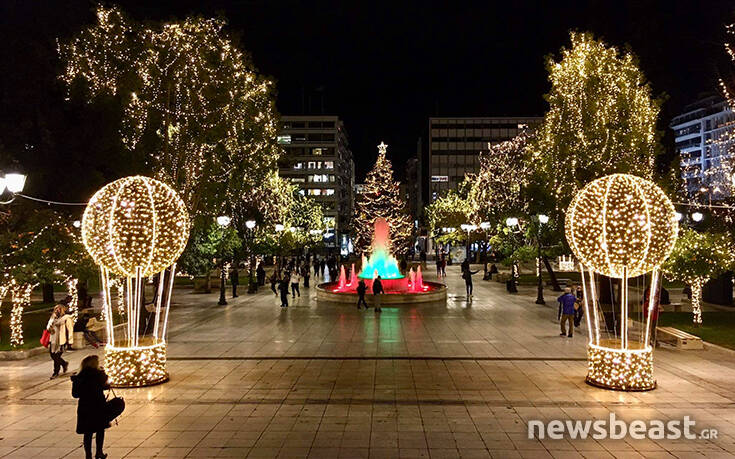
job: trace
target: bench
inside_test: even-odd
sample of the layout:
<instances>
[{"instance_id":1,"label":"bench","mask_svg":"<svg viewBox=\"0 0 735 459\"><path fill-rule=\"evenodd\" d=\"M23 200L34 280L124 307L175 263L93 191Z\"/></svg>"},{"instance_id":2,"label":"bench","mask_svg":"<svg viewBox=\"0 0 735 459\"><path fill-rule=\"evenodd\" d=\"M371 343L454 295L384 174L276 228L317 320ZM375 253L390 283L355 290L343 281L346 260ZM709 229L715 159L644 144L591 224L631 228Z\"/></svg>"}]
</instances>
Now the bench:
<instances>
[{"instance_id":1,"label":"bench","mask_svg":"<svg viewBox=\"0 0 735 459\"><path fill-rule=\"evenodd\" d=\"M657 327L656 333L657 339L660 341L672 344L678 349L696 349L700 350L703 349L703 341L698 337L672 327Z\"/></svg>"}]
</instances>

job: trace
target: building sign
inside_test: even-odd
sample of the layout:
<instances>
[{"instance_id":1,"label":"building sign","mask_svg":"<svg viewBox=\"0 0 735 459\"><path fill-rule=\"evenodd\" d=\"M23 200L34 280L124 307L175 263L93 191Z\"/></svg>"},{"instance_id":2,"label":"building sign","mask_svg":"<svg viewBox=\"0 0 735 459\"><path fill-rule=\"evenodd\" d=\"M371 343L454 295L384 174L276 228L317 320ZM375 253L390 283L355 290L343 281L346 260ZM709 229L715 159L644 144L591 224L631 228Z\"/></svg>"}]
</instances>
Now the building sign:
<instances>
[{"instance_id":1,"label":"building sign","mask_svg":"<svg viewBox=\"0 0 735 459\"><path fill-rule=\"evenodd\" d=\"M431 181L434 182L448 182L448 176L438 176L436 175L431 177Z\"/></svg>"}]
</instances>

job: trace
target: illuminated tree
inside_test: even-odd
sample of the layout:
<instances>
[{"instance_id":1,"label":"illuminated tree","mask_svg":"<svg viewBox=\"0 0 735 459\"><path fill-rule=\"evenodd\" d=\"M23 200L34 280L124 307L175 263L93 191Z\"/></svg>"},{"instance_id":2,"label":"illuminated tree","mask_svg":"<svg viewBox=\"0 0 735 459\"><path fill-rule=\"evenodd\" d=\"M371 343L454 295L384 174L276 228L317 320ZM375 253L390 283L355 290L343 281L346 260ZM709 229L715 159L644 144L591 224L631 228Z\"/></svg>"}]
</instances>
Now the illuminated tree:
<instances>
[{"instance_id":1,"label":"illuminated tree","mask_svg":"<svg viewBox=\"0 0 735 459\"><path fill-rule=\"evenodd\" d=\"M691 286L692 297L693 323L698 326L702 324L701 298L703 285L711 278L716 277L727 271L732 269L735 262L735 247L727 235L714 233L698 232L691 229L686 229L680 231L673 251L663 266L664 275L671 280L684 282Z\"/></svg>"},{"instance_id":2,"label":"illuminated tree","mask_svg":"<svg viewBox=\"0 0 735 459\"><path fill-rule=\"evenodd\" d=\"M151 25L138 23L128 19L118 7L101 7L97 8L97 23L83 30L70 41L60 45L59 50L65 65L61 78L73 92L76 82L83 83L89 101L111 95L122 104L121 138L127 148L149 158L149 162L158 177L178 190L192 214L229 212L243 201L250 202L257 195L253 192L275 168L279 152L276 142L277 125L272 82L259 75L248 57L224 30L225 20L193 17L180 21Z\"/></svg>"},{"instance_id":3,"label":"illuminated tree","mask_svg":"<svg viewBox=\"0 0 735 459\"><path fill-rule=\"evenodd\" d=\"M404 201L400 196L399 183L393 180L393 172L391 163L386 157L387 144L382 143L378 146L379 152L378 157L372 170L367 175L362 194L357 197L355 214L353 218L354 245L357 253L365 253L369 252L372 240L375 219L383 218L388 222L392 247L391 252L404 255L412 245L413 226Z\"/></svg>"},{"instance_id":4,"label":"illuminated tree","mask_svg":"<svg viewBox=\"0 0 735 459\"><path fill-rule=\"evenodd\" d=\"M465 180L469 182L467 199L474 215L473 220L488 221L494 226L504 223L506 217L517 217L526 213L529 201L525 192L529 183L531 168L527 159L527 150L530 138L527 131L523 131L513 139L494 145L489 145L489 152L480 154L480 172L475 176L468 176Z\"/></svg>"},{"instance_id":5,"label":"illuminated tree","mask_svg":"<svg viewBox=\"0 0 735 459\"><path fill-rule=\"evenodd\" d=\"M550 57L547 63L551 90L545 97L550 106L531 146L531 160L535 170L535 180L539 188L547 190L547 194L553 197L557 214L562 213L580 187L594 179L616 172L629 173L651 179L653 172L659 137L656 126L661 101L652 98L650 86L638 66L634 56L594 39L591 34L571 32L571 48L562 48L560 60Z\"/></svg>"}]
</instances>

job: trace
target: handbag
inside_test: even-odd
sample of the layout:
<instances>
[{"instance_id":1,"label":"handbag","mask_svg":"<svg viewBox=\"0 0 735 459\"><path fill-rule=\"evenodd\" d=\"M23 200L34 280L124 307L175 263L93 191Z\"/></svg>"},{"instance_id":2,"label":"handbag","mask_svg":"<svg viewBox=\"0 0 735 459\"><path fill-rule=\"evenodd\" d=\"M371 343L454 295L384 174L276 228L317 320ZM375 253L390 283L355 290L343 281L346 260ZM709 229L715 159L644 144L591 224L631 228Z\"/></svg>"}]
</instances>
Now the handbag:
<instances>
[{"instance_id":1,"label":"handbag","mask_svg":"<svg viewBox=\"0 0 735 459\"><path fill-rule=\"evenodd\" d=\"M113 395L112 399L106 401L105 405L105 409L106 421L109 423L116 419L117 417L121 415L125 408L125 402L123 398L116 395L111 386L110 389Z\"/></svg>"},{"instance_id":2,"label":"handbag","mask_svg":"<svg viewBox=\"0 0 735 459\"><path fill-rule=\"evenodd\" d=\"M48 347L50 342L50 333L47 329L43 329L42 335L40 339L40 344L44 347Z\"/></svg>"}]
</instances>

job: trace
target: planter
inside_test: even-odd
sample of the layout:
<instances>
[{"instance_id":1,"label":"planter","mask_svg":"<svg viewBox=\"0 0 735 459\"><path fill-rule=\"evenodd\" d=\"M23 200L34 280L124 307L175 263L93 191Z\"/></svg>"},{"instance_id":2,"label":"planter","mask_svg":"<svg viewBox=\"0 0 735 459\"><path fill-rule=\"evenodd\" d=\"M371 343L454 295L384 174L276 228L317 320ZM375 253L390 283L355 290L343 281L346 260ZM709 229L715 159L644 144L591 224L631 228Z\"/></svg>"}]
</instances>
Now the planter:
<instances>
[{"instance_id":1,"label":"planter","mask_svg":"<svg viewBox=\"0 0 735 459\"><path fill-rule=\"evenodd\" d=\"M13 351L0 351L0 361L11 361L22 360L42 354L48 353L48 349L44 347L40 346L39 347L28 349Z\"/></svg>"},{"instance_id":2,"label":"planter","mask_svg":"<svg viewBox=\"0 0 735 459\"><path fill-rule=\"evenodd\" d=\"M198 276L194 278L194 293L211 293L211 282L209 276Z\"/></svg>"}]
</instances>

